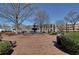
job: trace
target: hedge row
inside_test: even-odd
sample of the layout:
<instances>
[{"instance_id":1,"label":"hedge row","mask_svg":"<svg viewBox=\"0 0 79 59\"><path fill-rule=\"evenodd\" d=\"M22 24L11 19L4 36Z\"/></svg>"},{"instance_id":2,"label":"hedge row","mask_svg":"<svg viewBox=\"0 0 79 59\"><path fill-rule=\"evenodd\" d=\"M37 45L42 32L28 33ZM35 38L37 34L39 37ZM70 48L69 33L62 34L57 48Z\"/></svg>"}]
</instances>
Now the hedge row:
<instances>
[{"instance_id":1,"label":"hedge row","mask_svg":"<svg viewBox=\"0 0 79 59\"><path fill-rule=\"evenodd\" d=\"M57 35L57 32L50 32L52 33L48 33L51 35Z\"/></svg>"},{"instance_id":2,"label":"hedge row","mask_svg":"<svg viewBox=\"0 0 79 59\"><path fill-rule=\"evenodd\" d=\"M60 46L61 44L62 49L66 52L70 54L75 55L79 54L79 44L77 42L66 36L61 36L61 38L57 38L57 42Z\"/></svg>"}]
</instances>

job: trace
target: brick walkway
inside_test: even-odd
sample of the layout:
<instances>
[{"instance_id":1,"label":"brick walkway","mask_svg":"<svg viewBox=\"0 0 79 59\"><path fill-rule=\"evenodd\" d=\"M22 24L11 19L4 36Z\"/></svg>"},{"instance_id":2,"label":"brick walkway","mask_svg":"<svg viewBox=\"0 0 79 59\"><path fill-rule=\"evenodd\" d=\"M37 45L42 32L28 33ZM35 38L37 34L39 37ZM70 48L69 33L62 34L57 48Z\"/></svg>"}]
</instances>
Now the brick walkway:
<instances>
[{"instance_id":1,"label":"brick walkway","mask_svg":"<svg viewBox=\"0 0 79 59\"><path fill-rule=\"evenodd\" d=\"M18 42L17 43L17 45L14 49L14 53L13 51L12 55L68 55L66 53L62 52L62 51L55 47L53 41L56 41L56 36L54 35L50 36L52 35L44 34L36 34L32 35L27 35L25 36L21 35L6 37L4 39L8 40L6 39L10 40Z\"/></svg>"}]
</instances>

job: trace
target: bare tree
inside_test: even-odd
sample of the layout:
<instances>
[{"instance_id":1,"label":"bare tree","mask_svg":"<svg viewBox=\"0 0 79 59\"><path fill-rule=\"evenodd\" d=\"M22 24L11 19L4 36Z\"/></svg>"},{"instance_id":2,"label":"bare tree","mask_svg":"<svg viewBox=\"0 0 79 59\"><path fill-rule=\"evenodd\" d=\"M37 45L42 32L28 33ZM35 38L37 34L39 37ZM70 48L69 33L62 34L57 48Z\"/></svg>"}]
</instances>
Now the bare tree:
<instances>
[{"instance_id":1,"label":"bare tree","mask_svg":"<svg viewBox=\"0 0 79 59\"><path fill-rule=\"evenodd\" d=\"M31 14L32 16L32 12L33 8L32 9L31 4L27 4L17 3L11 3L9 4L2 4L2 6L0 8L0 17L4 18L10 22L14 23L16 32L16 35L19 31L18 32L19 29L19 25L23 23Z\"/></svg>"},{"instance_id":2,"label":"bare tree","mask_svg":"<svg viewBox=\"0 0 79 59\"><path fill-rule=\"evenodd\" d=\"M57 29L61 32L63 32L65 28L65 26L64 21L60 20L58 21L56 21Z\"/></svg>"},{"instance_id":3,"label":"bare tree","mask_svg":"<svg viewBox=\"0 0 79 59\"><path fill-rule=\"evenodd\" d=\"M42 28L44 24L48 24L49 22L49 17L46 11L45 10L37 9L35 11L35 19L34 20L37 25L39 25L40 29L40 32L42 32Z\"/></svg>"},{"instance_id":4,"label":"bare tree","mask_svg":"<svg viewBox=\"0 0 79 59\"><path fill-rule=\"evenodd\" d=\"M58 28L60 32L63 32L65 27L62 23L61 25L57 25L57 29Z\"/></svg>"},{"instance_id":5,"label":"bare tree","mask_svg":"<svg viewBox=\"0 0 79 59\"><path fill-rule=\"evenodd\" d=\"M76 24L79 20L79 12L74 10L71 10L65 18L65 20L72 24L73 32L75 30L75 26Z\"/></svg>"}]
</instances>

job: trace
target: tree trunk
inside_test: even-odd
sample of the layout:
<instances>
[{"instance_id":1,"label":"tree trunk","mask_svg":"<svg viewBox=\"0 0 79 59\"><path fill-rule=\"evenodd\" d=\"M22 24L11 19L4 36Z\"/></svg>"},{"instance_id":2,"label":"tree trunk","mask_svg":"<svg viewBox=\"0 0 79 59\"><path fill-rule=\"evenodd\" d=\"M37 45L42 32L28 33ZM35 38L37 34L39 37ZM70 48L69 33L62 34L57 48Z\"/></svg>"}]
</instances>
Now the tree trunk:
<instances>
[{"instance_id":1,"label":"tree trunk","mask_svg":"<svg viewBox=\"0 0 79 59\"><path fill-rule=\"evenodd\" d=\"M67 22L66 25L66 32L68 32L67 26Z\"/></svg>"},{"instance_id":2,"label":"tree trunk","mask_svg":"<svg viewBox=\"0 0 79 59\"><path fill-rule=\"evenodd\" d=\"M14 33L18 34L19 30L18 32L18 24L14 25L16 26L15 30L16 32Z\"/></svg>"},{"instance_id":3,"label":"tree trunk","mask_svg":"<svg viewBox=\"0 0 79 59\"><path fill-rule=\"evenodd\" d=\"M16 20L15 25L16 29L14 30L16 30L16 34L20 33L19 32L19 28L18 17L18 13L16 13Z\"/></svg>"},{"instance_id":4,"label":"tree trunk","mask_svg":"<svg viewBox=\"0 0 79 59\"><path fill-rule=\"evenodd\" d=\"M75 24L73 24L73 32L75 32Z\"/></svg>"},{"instance_id":5,"label":"tree trunk","mask_svg":"<svg viewBox=\"0 0 79 59\"><path fill-rule=\"evenodd\" d=\"M40 25L40 33L42 33L42 25Z\"/></svg>"},{"instance_id":6,"label":"tree trunk","mask_svg":"<svg viewBox=\"0 0 79 59\"><path fill-rule=\"evenodd\" d=\"M53 25L53 29L55 33L55 25Z\"/></svg>"},{"instance_id":7,"label":"tree trunk","mask_svg":"<svg viewBox=\"0 0 79 59\"><path fill-rule=\"evenodd\" d=\"M19 28L18 19L17 20L16 18L15 29L16 32L14 33L18 34L19 32Z\"/></svg>"}]
</instances>

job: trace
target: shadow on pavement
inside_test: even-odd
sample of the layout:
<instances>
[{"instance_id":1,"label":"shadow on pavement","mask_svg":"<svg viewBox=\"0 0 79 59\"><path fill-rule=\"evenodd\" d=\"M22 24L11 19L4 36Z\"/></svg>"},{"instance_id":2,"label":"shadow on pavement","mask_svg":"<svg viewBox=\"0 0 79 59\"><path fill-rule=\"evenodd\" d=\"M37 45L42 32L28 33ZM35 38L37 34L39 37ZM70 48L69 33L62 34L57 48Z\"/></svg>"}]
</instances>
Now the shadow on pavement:
<instances>
[{"instance_id":1,"label":"shadow on pavement","mask_svg":"<svg viewBox=\"0 0 79 59\"><path fill-rule=\"evenodd\" d=\"M68 54L68 53L64 51L60 45L58 45L56 41L51 41L53 42L55 47L67 54Z\"/></svg>"}]
</instances>

